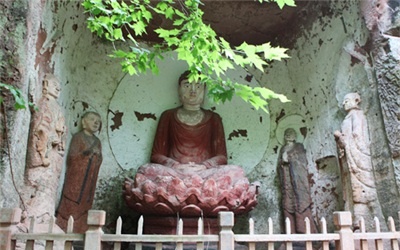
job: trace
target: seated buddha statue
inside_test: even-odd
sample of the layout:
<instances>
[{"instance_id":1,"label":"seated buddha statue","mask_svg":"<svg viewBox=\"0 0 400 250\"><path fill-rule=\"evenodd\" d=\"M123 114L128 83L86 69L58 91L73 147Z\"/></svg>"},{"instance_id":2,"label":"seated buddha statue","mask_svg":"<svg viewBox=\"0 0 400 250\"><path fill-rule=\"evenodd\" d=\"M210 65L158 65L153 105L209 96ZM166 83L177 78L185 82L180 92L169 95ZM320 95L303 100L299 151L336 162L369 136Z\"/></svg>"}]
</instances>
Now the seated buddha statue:
<instances>
[{"instance_id":1,"label":"seated buddha statue","mask_svg":"<svg viewBox=\"0 0 400 250\"><path fill-rule=\"evenodd\" d=\"M205 91L205 84L188 82L189 70L179 77L178 92L182 106L164 111L160 118L153 145L150 162L139 167L135 176L134 180L127 178L124 185L124 195L127 205L140 213L150 215L170 215L174 216L178 213L183 217L192 217L202 215L216 217L219 211L231 211L238 215L250 211L257 203L256 197L258 183L251 184L245 176L243 169L239 166L233 165L227 165L227 156L223 124L221 118L217 113L202 108Z\"/></svg>"}]
</instances>

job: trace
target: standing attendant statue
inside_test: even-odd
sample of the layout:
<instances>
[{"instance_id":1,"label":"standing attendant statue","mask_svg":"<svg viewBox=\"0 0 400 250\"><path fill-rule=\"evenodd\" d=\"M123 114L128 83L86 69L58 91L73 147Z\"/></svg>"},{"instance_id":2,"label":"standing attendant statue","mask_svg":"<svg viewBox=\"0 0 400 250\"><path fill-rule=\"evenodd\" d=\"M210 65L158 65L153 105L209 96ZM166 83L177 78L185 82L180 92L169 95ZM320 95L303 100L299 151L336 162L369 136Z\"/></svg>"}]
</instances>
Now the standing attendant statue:
<instances>
[{"instance_id":1,"label":"standing attendant statue","mask_svg":"<svg viewBox=\"0 0 400 250\"><path fill-rule=\"evenodd\" d=\"M83 233L88 229L87 222L88 210L91 209L94 197L97 179L102 159L102 153L101 142L94 134L101 129L101 118L99 114L94 112L86 112L82 118L82 124L83 130L73 135L70 146L67 158L67 166L64 185L61 200L57 212L57 224L65 231L67 227L67 223L70 216L74 217L74 233Z\"/></svg>"},{"instance_id":2,"label":"standing attendant statue","mask_svg":"<svg viewBox=\"0 0 400 250\"><path fill-rule=\"evenodd\" d=\"M62 171L64 155L65 139L66 130L65 119L60 105L58 101L61 89L59 81L53 74L45 74L43 81L43 88L42 95L38 103L38 109L32 111L32 120L31 120L27 153L25 175L25 191L22 193L28 216L34 216L39 223L47 223L55 211L55 207L60 176Z\"/></svg>"},{"instance_id":3,"label":"standing attendant statue","mask_svg":"<svg viewBox=\"0 0 400 250\"><path fill-rule=\"evenodd\" d=\"M343 106L347 114L341 126L341 131L335 131L334 134L339 151L339 155L341 166L343 190L345 205L345 209L353 212L353 223L354 229L358 229L361 216L365 221L367 229L374 229L374 216L384 222L384 218L381 209L380 203L378 198L370 152L370 145L367 122L364 114L358 104L362 101L358 93L349 93L344 97Z\"/></svg>"},{"instance_id":4,"label":"standing attendant statue","mask_svg":"<svg viewBox=\"0 0 400 250\"><path fill-rule=\"evenodd\" d=\"M278 170L282 191L282 196L283 216L290 219L291 233L306 233L305 218L309 218L310 222L311 233L315 233L318 231L312 216L311 205L312 203L308 178L308 174L306 153L303 144L296 142L296 131L291 128L285 129L284 136L285 144L281 149L279 155Z\"/></svg>"}]
</instances>

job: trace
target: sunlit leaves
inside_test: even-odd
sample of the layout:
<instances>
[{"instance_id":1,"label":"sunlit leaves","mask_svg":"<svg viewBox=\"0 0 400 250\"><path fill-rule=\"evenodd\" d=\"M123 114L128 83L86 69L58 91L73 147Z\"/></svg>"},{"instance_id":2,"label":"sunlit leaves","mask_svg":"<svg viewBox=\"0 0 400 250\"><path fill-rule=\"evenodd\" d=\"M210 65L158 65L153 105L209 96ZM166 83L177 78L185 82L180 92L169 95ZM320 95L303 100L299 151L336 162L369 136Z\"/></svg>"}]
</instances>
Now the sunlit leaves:
<instances>
[{"instance_id":1,"label":"sunlit leaves","mask_svg":"<svg viewBox=\"0 0 400 250\"><path fill-rule=\"evenodd\" d=\"M3 83L0 82L0 88L1 92L6 91L10 92L12 95L14 99L14 107L16 110L21 109L25 109L26 107L26 102L21 91L17 88L11 85ZM4 101L2 97L0 95L0 104ZM31 106L33 106L32 102L28 104Z\"/></svg>"},{"instance_id":2,"label":"sunlit leaves","mask_svg":"<svg viewBox=\"0 0 400 250\"><path fill-rule=\"evenodd\" d=\"M278 5L281 9L286 5L291 6L293 7L296 6L295 3L295 1L293 0L278 0L276 1Z\"/></svg>"},{"instance_id":3,"label":"sunlit leaves","mask_svg":"<svg viewBox=\"0 0 400 250\"><path fill-rule=\"evenodd\" d=\"M191 73L189 77L191 81L198 81L207 84L210 96L217 102L223 102L231 99L234 93L257 108L267 111L268 100L276 98L282 101L287 101L284 96L276 94L270 90L263 88L253 88L233 82L228 79L222 79L228 69L233 69L238 66L245 68L251 67L263 71L270 61L288 58L285 48L272 47L269 43L258 45L244 43L234 48L225 40L217 35L211 27L203 22L203 11L198 7L202 4L200 0L187 0L176 3L172 0L163 0L150 2L150 0L128 0L124 1L112 0L84 0L83 5L88 14L88 27L92 32L113 42L118 41L123 41L131 43L130 50L124 50L117 48L114 42L115 51L111 56L120 59L122 70L132 75L144 72L149 69L154 73L158 73L158 69L155 58L160 58L163 53L170 51L175 51L179 60L185 60ZM162 26L154 30L162 42L153 45L152 50L145 49L135 40L147 33L148 26L152 19L154 14L165 20L171 20L172 27ZM260 2L276 2L281 8L286 5L294 6L293 0L260 0Z\"/></svg>"},{"instance_id":4,"label":"sunlit leaves","mask_svg":"<svg viewBox=\"0 0 400 250\"><path fill-rule=\"evenodd\" d=\"M293 7L296 6L294 0L257 0L261 3L266 2L276 2L280 9L282 9L285 5Z\"/></svg>"}]
</instances>

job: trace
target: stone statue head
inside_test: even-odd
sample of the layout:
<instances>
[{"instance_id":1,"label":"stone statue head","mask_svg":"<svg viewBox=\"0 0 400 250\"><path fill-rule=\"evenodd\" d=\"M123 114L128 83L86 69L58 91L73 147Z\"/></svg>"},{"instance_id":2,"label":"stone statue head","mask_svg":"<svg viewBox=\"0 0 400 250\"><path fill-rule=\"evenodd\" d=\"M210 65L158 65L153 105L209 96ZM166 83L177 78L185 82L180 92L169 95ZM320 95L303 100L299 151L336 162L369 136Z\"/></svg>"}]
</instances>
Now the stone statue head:
<instances>
[{"instance_id":1,"label":"stone statue head","mask_svg":"<svg viewBox=\"0 0 400 250\"><path fill-rule=\"evenodd\" d=\"M102 123L101 121L101 117L97 112L89 111L82 116L82 127L85 132L89 134L93 134L96 132L101 130Z\"/></svg>"},{"instance_id":2,"label":"stone statue head","mask_svg":"<svg viewBox=\"0 0 400 250\"><path fill-rule=\"evenodd\" d=\"M296 131L292 128L289 128L285 130L284 134L284 138L285 142L295 142L297 137L297 135Z\"/></svg>"},{"instance_id":3,"label":"stone statue head","mask_svg":"<svg viewBox=\"0 0 400 250\"><path fill-rule=\"evenodd\" d=\"M59 81L54 75L50 74L46 74L43 80L43 94L46 96L52 97L56 99L59 97L60 91L61 90Z\"/></svg>"},{"instance_id":4,"label":"stone statue head","mask_svg":"<svg viewBox=\"0 0 400 250\"><path fill-rule=\"evenodd\" d=\"M181 103L185 106L199 106L203 103L204 99L205 91L205 84L199 83L193 83L189 82L188 77L190 71L186 71L180 76L179 81L179 83L178 92Z\"/></svg>"},{"instance_id":5,"label":"stone statue head","mask_svg":"<svg viewBox=\"0 0 400 250\"><path fill-rule=\"evenodd\" d=\"M361 103L361 99L358 93L348 93L350 94L346 94L345 96L342 104L345 111L348 111L354 109L358 109L359 107L359 103Z\"/></svg>"}]
</instances>

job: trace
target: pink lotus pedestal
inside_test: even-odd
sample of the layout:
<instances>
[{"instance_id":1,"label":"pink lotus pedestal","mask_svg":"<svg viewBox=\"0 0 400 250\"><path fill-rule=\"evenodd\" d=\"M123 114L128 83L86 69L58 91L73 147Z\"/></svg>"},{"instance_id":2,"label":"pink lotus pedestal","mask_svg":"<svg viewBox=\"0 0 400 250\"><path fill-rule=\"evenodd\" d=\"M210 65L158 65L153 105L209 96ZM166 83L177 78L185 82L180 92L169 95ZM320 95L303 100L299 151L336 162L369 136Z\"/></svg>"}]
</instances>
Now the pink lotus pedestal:
<instances>
[{"instance_id":1,"label":"pink lotus pedestal","mask_svg":"<svg viewBox=\"0 0 400 250\"><path fill-rule=\"evenodd\" d=\"M180 172L173 172L169 175L165 174L160 174L162 168L158 169L158 165L148 165L146 171L139 170L136 175L134 180L127 178L124 185L124 198L127 206L144 215L144 227L145 233L152 234L175 234L179 217L183 220L184 234L197 234L197 225L199 217L203 218L205 231L204 234L216 234L219 232L218 221L218 213L222 211L230 211L237 215L245 214L252 210L257 204L257 196L259 183L249 183L242 169L236 166L227 166L215 169L209 169L205 171L184 173Z\"/></svg>"}]
</instances>

